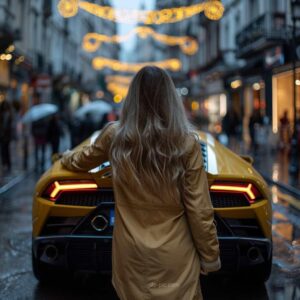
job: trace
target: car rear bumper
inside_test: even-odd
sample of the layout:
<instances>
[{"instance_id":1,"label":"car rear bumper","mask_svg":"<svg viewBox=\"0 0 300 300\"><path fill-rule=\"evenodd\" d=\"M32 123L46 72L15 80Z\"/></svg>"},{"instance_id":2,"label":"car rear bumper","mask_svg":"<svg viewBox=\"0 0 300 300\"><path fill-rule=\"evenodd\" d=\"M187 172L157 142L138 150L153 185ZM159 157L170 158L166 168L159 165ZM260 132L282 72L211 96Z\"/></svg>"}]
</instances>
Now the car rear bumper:
<instances>
[{"instance_id":1,"label":"car rear bumper","mask_svg":"<svg viewBox=\"0 0 300 300\"><path fill-rule=\"evenodd\" d=\"M72 271L83 271L101 273L111 273L111 263L112 237L73 235L66 236L54 236L38 237L33 239L33 254L35 259L42 263L54 268L64 269ZM271 259L272 251L272 240L261 238L225 237L219 237L220 248L222 267L221 272L234 273L250 268L256 267L262 265Z\"/></svg>"}]
</instances>

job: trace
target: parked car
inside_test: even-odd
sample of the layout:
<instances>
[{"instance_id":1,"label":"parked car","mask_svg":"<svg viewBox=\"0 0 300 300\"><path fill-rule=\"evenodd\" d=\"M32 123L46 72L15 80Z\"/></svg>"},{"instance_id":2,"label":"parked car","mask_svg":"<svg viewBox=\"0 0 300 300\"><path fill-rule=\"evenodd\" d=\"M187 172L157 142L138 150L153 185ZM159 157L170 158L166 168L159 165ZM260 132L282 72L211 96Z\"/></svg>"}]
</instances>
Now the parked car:
<instances>
[{"instance_id":1,"label":"parked car","mask_svg":"<svg viewBox=\"0 0 300 300\"><path fill-rule=\"evenodd\" d=\"M109 161L103 164L97 168L86 173L75 173L64 169L59 159L40 179L37 183L33 201L33 219L32 258L34 274L38 280L48 281L66 272L75 272L82 271L100 273L111 273L111 252L114 221L114 196ZM219 237L222 266L221 272L232 274L246 274L252 280L264 281L268 279L271 271L272 261L272 213L270 192L266 183L260 175L252 166L252 161L250 157L240 157L219 143L209 134L199 132L200 144L209 184L211 199L215 212L215 220ZM93 142L98 133L94 135L76 148L77 150L88 143Z\"/></svg>"}]
</instances>

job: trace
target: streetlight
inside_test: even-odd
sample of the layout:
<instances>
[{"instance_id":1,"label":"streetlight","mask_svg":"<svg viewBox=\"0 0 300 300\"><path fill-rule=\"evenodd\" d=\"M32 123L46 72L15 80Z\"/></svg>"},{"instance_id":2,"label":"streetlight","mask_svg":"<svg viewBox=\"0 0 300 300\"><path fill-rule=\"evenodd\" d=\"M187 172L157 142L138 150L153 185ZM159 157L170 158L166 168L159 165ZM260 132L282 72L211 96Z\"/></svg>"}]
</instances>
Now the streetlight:
<instances>
[{"instance_id":1,"label":"streetlight","mask_svg":"<svg viewBox=\"0 0 300 300\"><path fill-rule=\"evenodd\" d=\"M292 20L293 23L292 28L292 51L293 73L293 98L294 116L293 131L293 135L291 145L291 158L289 168L289 172L294 175L298 174L299 170L299 147L298 143L297 120L297 90L296 81L297 81L296 74L296 62L297 58L296 47L296 23L300 18L300 0L291 0L291 4Z\"/></svg>"}]
</instances>

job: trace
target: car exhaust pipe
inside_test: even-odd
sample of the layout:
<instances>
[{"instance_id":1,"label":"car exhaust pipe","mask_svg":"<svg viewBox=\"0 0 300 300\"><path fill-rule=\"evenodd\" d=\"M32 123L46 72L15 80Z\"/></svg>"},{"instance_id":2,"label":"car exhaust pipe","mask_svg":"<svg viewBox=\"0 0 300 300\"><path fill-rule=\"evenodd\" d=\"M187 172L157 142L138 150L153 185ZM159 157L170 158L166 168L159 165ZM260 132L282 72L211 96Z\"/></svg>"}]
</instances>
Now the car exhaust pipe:
<instances>
[{"instance_id":1,"label":"car exhaust pipe","mask_svg":"<svg viewBox=\"0 0 300 300\"><path fill-rule=\"evenodd\" d=\"M56 246L54 245L47 245L44 250L44 254L46 258L50 261L53 261L57 259L58 255L58 250Z\"/></svg>"},{"instance_id":2,"label":"car exhaust pipe","mask_svg":"<svg viewBox=\"0 0 300 300\"><path fill-rule=\"evenodd\" d=\"M252 262L256 262L262 259L262 255L260 250L258 250L260 249L256 247L252 247L248 249L247 254L248 259Z\"/></svg>"},{"instance_id":3,"label":"car exhaust pipe","mask_svg":"<svg viewBox=\"0 0 300 300\"><path fill-rule=\"evenodd\" d=\"M107 219L107 218L102 215L96 215L91 221L91 225L95 230L99 232L103 231L108 227L109 223Z\"/></svg>"}]
</instances>

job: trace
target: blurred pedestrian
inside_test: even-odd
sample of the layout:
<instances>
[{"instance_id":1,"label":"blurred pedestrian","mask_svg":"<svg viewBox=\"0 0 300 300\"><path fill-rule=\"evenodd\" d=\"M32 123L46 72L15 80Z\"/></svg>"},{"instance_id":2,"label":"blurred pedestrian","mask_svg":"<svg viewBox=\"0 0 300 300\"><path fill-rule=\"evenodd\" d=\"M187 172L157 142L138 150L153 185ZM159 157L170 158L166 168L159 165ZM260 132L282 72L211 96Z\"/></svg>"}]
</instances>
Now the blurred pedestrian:
<instances>
[{"instance_id":1,"label":"blurred pedestrian","mask_svg":"<svg viewBox=\"0 0 300 300\"><path fill-rule=\"evenodd\" d=\"M35 170L38 171L44 171L45 167L45 158L47 142L47 140L48 120L45 118L33 122L32 125L32 133L34 141L35 164Z\"/></svg>"},{"instance_id":2,"label":"blurred pedestrian","mask_svg":"<svg viewBox=\"0 0 300 300\"><path fill-rule=\"evenodd\" d=\"M238 151L238 144L237 139L238 141L238 135L239 131L238 131L240 123L240 119L239 116L233 107L227 112L222 121L222 128L228 138L228 143L230 148L235 151Z\"/></svg>"},{"instance_id":3,"label":"blurred pedestrian","mask_svg":"<svg viewBox=\"0 0 300 300\"><path fill-rule=\"evenodd\" d=\"M56 153L59 153L60 138L62 134L61 124L60 123L58 114L53 114L55 115L51 116L48 126L47 135L47 139L51 146L52 151L52 155Z\"/></svg>"},{"instance_id":4,"label":"blurred pedestrian","mask_svg":"<svg viewBox=\"0 0 300 300\"><path fill-rule=\"evenodd\" d=\"M70 119L69 124L68 122L70 132L71 142L71 148L73 148L80 144L80 143L82 140L81 132L82 128L80 120L76 118L72 118L74 119Z\"/></svg>"},{"instance_id":5,"label":"blurred pedestrian","mask_svg":"<svg viewBox=\"0 0 300 300\"><path fill-rule=\"evenodd\" d=\"M11 170L11 156L10 145L12 138L12 131L13 115L12 108L9 102L5 100L0 104L0 137L1 155L1 159L3 168L8 172L12 171Z\"/></svg>"},{"instance_id":6,"label":"blurred pedestrian","mask_svg":"<svg viewBox=\"0 0 300 300\"><path fill-rule=\"evenodd\" d=\"M67 152L62 159L62 164L69 170L81 172L90 170L109 160L112 166L115 202L114 230L112 255L113 265L113 284L121 300L158 299L167 299L198 300L202 299L199 280L200 272L205 274L220 269L219 248L212 204L210 199L208 185L198 138L191 128L186 118L181 100L169 75L164 71L156 67L144 67L135 76L131 83L119 122L109 123L101 132L94 143L76 152Z\"/></svg>"},{"instance_id":7,"label":"blurred pedestrian","mask_svg":"<svg viewBox=\"0 0 300 300\"><path fill-rule=\"evenodd\" d=\"M251 148L255 154L257 152L259 145L258 140L258 136L259 126L261 126L263 122L263 120L259 109L254 109L251 116L250 115L249 124L249 130L251 141Z\"/></svg>"},{"instance_id":8,"label":"blurred pedestrian","mask_svg":"<svg viewBox=\"0 0 300 300\"><path fill-rule=\"evenodd\" d=\"M280 119L279 135L280 137L280 144L279 146L281 151L284 151L289 149L290 144L291 134L290 121L288 117L288 112L286 109Z\"/></svg>"},{"instance_id":9,"label":"blurred pedestrian","mask_svg":"<svg viewBox=\"0 0 300 300\"><path fill-rule=\"evenodd\" d=\"M92 113L88 112L88 114L87 112L83 121L82 120L81 126L82 140L84 140L88 138L94 133L96 129L95 122L94 122L92 117Z\"/></svg>"}]
</instances>

